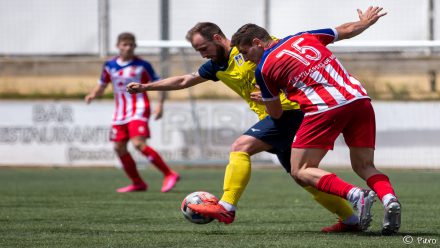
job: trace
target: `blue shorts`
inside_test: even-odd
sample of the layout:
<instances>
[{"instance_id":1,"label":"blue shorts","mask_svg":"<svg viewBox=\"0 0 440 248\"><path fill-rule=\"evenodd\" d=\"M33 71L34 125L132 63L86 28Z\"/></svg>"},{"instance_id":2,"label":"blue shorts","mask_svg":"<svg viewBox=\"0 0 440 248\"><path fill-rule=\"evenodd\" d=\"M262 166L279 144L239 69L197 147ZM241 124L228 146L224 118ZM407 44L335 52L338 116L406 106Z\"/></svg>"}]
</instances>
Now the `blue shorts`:
<instances>
[{"instance_id":1,"label":"blue shorts","mask_svg":"<svg viewBox=\"0 0 440 248\"><path fill-rule=\"evenodd\" d=\"M299 110L285 110L280 119L276 120L268 116L258 122L245 132L244 135L252 136L272 146L273 148L267 151L268 152L276 154L280 162L287 172L291 171L290 159L291 151L291 146L296 133L300 126L304 116L303 112Z\"/></svg>"}]
</instances>

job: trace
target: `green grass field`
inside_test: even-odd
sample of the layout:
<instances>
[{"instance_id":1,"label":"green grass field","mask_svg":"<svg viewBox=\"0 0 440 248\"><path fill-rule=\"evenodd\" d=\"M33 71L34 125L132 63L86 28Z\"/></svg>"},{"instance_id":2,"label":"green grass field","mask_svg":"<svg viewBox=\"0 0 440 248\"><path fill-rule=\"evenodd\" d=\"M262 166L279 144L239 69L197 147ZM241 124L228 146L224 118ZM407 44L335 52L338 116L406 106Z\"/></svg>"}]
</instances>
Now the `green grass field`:
<instances>
[{"instance_id":1,"label":"green grass field","mask_svg":"<svg viewBox=\"0 0 440 248\"><path fill-rule=\"evenodd\" d=\"M440 200L438 196L440 191L440 171L395 170L387 171L393 182L403 206L402 228L399 235L388 237L380 236L382 212L382 207L377 201L374 207L374 219L369 232L358 234L320 234L320 227L336 222L336 217L328 213L314 202L306 192L299 187L280 169L254 169L251 181L240 203L235 222L230 225L221 224L216 221L205 225L196 225L185 220L180 211L181 200L188 194L197 190L206 190L220 197L223 178L223 168L215 169L195 168L189 169L181 168L182 179L173 191L165 194L160 192L161 175L151 168L141 172L150 185L148 192L125 194L116 194L115 189L128 183L122 171L117 169L77 168L70 169L0 168L0 247L348 247L440 247ZM365 186L350 170L340 170L336 172L346 180ZM405 245L401 239L406 235L410 235L414 238L413 245ZM431 244L418 244L418 239L430 239Z\"/></svg>"}]
</instances>

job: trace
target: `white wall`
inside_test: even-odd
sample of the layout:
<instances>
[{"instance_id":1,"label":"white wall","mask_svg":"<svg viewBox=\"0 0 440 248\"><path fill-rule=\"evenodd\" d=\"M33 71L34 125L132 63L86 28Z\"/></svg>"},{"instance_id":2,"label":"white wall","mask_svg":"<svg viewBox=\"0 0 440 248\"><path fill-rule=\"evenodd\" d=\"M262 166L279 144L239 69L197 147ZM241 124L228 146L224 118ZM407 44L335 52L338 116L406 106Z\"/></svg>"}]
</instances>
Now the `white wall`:
<instances>
[{"instance_id":1,"label":"white wall","mask_svg":"<svg viewBox=\"0 0 440 248\"><path fill-rule=\"evenodd\" d=\"M122 32L128 31L136 34L138 40L158 40L160 36L160 28L159 24L160 14L160 9L159 0L131 0L127 1L121 0L109 0L110 10L110 47L111 51L116 52L115 45L117 36Z\"/></svg>"},{"instance_id":2,"label":"white wall","mask_svg":"<svg viewBox=\"0 0 440 248\"><path fill-rule=\"evenodd\" d=\"M73 1L65 0L15 0L11 1L1 0L0 5L0 54L61 54L84 53L96 53L98 50L98 7L95 0L77 0Z\"/></svg>"},{"instance_id":3,"label":"white wall","mask_svg":"<svg viewBox=\"0 0 440 248\"><path fill-rule=\"evenodd\" d=\"M271 19L271 30L274 35L286 36L300 31L330 27L334 27L347 22L358 20L357 9L365 10L371 5L384 7L384 11L388 12L387 16L380 20L372 27L364 33L353 39L366 40L423 40L428 38L428 0L422 0L414 1L408 0L404 1L400 0L359 0L355 1L339 0L326 1L318 0L296 1L272 0ZM439 18L436 23L440 23Z\"/></svg>"},{"instance_id":4,"label":"white wall","mask_svg":"<svg viewBox=\"0 0 440 248\"><path fill-rule=\"evenodd\" d=\"M98 0L0 0L0 54L59 54L98 53ZM356 8L364 9L370 5L379 5L384 7L389 14L376 25L356 39L369 40L422 40L428 38L428 0L360 0L356 1L338 0L329 1L315 0L297 0L293 1L279 0L271 0L270 23L271 33L279 37L305 30L326 27L333 27L345 22L357 20ZM202 21L211 21L219 24L227 35L230 36L242 25L249 22L264 25L264 0L244 0L236 1L232 0L214 1L192 0L170 0L170 35L172 40L184 40L185 32L196 23ZM135 32L139 40L158 40L160 36L159 24L160 18L160 0L109 0L110 8L110 47L113 52L116 37L120 32L127 31ZM440 33L440 7L437 3L435 30L437 40Z\"/></svg>"},{"instance_id":5,"label":"white wall","mask_svg":"<svg viewBox=\"0 0 440 248\"><path fill-rule=\"evenodd\" d=\"M264 18L263 7L263 0L227 0L217 1L195 0L186 1L176 0L171 0L172 5L170 14L171 18L171 30L172 32L171 39L178 40L184 40L187 31L191 28L198 22L213 22L219 25L224 33L229 37L242 25L251 22L259 25L263 25Z\"/></svg>"}]
</instances>

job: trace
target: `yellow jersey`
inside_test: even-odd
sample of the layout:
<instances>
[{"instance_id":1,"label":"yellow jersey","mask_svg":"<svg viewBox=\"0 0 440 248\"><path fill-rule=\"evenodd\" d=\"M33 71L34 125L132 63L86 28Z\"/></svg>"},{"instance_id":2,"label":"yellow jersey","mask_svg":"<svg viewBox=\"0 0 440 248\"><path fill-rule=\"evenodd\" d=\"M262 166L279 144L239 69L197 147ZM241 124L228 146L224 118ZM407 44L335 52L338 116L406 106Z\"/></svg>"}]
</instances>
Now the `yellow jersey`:
<instances>
[{"instance_id":1,"label":"yellow jersey","mask_svg":"<svg viewBox=\"0 0 440 248\"><path fill-rule=\"evenodd\" d=\"M256 87L255 72L256 65L249 61L245 61L242 55L235 46L229 51L229 59L222 64L218 64L211 60L208 61L199 68L198 72L201 77L209 80L216 81L220 80L247 102L251 110L255 112L260 120L266 117L267 115L264 104L259 104L249 98L251 93L260 90ZM299 105L297 103L289 101L283 93L280 93L280 99L283 110L288 110L299 109Z\"/></svg>"}]
</instances>

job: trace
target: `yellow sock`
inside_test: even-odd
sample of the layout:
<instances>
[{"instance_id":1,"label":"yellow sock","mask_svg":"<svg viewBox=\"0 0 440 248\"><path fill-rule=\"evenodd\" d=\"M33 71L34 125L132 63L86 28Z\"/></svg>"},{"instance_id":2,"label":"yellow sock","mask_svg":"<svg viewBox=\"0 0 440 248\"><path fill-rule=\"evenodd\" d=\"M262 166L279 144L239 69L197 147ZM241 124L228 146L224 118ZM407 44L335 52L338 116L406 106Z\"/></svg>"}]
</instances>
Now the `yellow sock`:
<instances>
[{"instance_id":1,"label":"yellow sock","mask_svg":"<svg viewBox=\"0 0 440 248\"><path fill-rule=\"evenodd\" d=\"M313 198L324 207L331 212L337 215L340 219L344 220L353 215L355 213L354 212L350 204L344 199L343 198L320 191L315 188L310 186L307 186L303 188L313 195Z\"/></svg>"},{"instance_id":2,"label":"yellow sock","mask_svg":"<svg viewBox=\"0 0 440 248\"><path fill-rule=\"evenodd\" d=\"M251 166L250 157L248 153L242 152L230 152L230 159L225 171L224 184L224 194L220 200L236 206L239 200L249 181L251 173Z\"/></svg>"}]
</instances>

